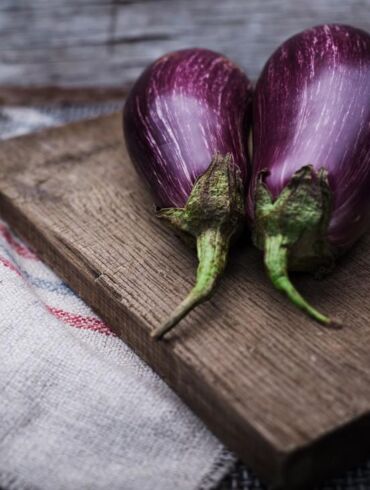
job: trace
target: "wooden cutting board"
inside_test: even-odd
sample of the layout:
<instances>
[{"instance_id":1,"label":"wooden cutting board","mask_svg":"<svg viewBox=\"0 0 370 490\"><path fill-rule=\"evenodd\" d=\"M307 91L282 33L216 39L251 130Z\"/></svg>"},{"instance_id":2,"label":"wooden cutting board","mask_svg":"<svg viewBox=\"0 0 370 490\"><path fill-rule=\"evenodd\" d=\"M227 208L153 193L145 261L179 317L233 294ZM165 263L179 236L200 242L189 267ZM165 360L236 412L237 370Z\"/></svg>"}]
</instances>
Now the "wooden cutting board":
<instances>
[{"instance_id":1,"label":"wooden cutting board","mask_svg":"<svg viewBox=\"0 0 370 490\"><path fill-rule=\"evenodd\" d=\"M273 289L264 275L260 254L252 248L247 238L234 250L224 279L213 299L196 310L163 343L150 340L149 332L166 317L191 286L196 266L196 255L155 218L151 198L134 172L123 144L120 116L114 115L3 142L0 157L0 213L11 225L67 283L111 325L112 329L163 377L229 448L233 450L265 480L277 488L309 488L319 479L342 471L370 453L370 236L365 237L326 280L318 282L307 276L294 278L298 287L311 302L325 313L341 318L346 325L341 331L321 327L306 318Z\"/></svg>"}]
</instances>

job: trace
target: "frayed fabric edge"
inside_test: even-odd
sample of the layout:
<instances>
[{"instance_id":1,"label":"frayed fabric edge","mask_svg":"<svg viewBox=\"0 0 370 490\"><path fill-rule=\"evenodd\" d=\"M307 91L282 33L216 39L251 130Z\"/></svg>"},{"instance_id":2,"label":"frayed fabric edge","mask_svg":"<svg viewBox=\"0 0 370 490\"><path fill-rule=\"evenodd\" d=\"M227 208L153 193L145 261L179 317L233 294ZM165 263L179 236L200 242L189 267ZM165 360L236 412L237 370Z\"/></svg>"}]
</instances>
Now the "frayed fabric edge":
<instances>
[{"instance_id":1,"label":"frayed fabric edge","mask_svg":"<svg viewBox=\"0 0 370 490\"><path fill-rule=\"evenodd\" d=\"M220 454L211 466L209 470L206 475L204 475L197 488L197 490L213 490L229 472L230 472L237 461L237 457L232 453L225 448L221 448Z\"/></svg>"}]
</instances>

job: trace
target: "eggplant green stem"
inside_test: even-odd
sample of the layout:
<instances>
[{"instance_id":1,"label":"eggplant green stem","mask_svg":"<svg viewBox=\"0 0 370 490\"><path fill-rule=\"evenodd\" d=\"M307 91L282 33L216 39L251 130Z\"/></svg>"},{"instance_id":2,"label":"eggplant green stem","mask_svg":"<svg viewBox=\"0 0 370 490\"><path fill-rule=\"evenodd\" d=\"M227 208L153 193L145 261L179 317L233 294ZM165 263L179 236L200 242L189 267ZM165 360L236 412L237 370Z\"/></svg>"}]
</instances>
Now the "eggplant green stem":
<instances>
[{"instance_id":1,"label":"eggplant green stem","mask_svg":"<svg viewBox=\"0 0 370 490\"><path fill-rule=\"evenodd\" d=\"M329 325L331 322L330 318L322 314L308 303L294 287L289 278L287 270L288 266L288 251L284 243L284 239L282 235L277 235L266 238L265 243L264 260L267 271L271 281L276 288L286 294L290 301L317 321L322 324Z\"/></svg>"},{"instance_id":2,"label":"eggplant green stem","mask_svg":"<svg viewBox=\"0 0 370 490\"><path fill-rule=\"evenodd\" d=\"M218 279L224 271L226 264L229 245L229 241L219 229L209 229L200 234L197 238L197 252L199 263L196 276L196 281L194 286L186 297L175 309L168 320L162 325L154 330L150 335L156 339L160 339L169 331L195 307L208 299L212 293L216 285Z\"/></svg>"},{"instance_id":3,"label":"eggplant green stem","mask_svg":"<svg viewBox=\"0 0 370 490\"><path fill-rule=\"evenodd\" d=\"M336 323L320 313L304 299L291 283L288 274L288 270L303 271L314 271L320 268L331 269L334 262L334 257L327 239L327 234L331 211L331 193L326 170L322 168L317 173L311 165L307 165L298 170L276 198L273 197L265 183L268 173L261 171L256 187L256 193L255 224L253 232L253 239L256 246L264 252L264 260L269 277L276 288L285 293L292 303L322 324L327 325Z\"/></svg>"},{"instance_id":4,"label":"eggplant green stem","mask_svg":"<svg viewBox=\"0 0 370 490\"><path fill-rule=\"evenodd\" d=\"M230 243L243 227L245 220L244 195L243 180L239 168L234 162L231 154L215 154L207 170L199 178L194 185L186 204L183 208L162 208L157 215L160 219L165 220L168 224L185 238L187 242L196 242L199 264L194 287L182 302L175 309L166 322L151 333L152 337L159 339L170 330L188 313L195 307L210 297L225 267Z\"/></svg>"}]
</instances>

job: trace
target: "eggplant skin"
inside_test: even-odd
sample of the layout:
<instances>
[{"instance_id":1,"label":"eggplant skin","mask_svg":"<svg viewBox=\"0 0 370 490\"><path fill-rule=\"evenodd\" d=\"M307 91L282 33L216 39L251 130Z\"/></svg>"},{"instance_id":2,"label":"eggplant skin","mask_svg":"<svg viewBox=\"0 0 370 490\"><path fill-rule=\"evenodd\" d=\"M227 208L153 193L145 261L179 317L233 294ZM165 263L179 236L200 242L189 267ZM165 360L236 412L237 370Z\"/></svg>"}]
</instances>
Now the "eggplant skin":
<instances>
[{"instance_id":1,"label":"eggplant skin","mask_svg":"<svg viewBox=\"0 0 370 490\"><path fill-rule=\"evenodd\" d=\"M250 118L252 95L252 85L240 68L222 55L205 49L193 48L170 53L160 58L147 68L131 89L124 108L123 120L124 134L129 154L137 170L149 187L158 207L175 207L180 208L184 206L198 177L202 175L210 165L212 158L218 153L222 155L230 154L241 172L242 179L245 184L248 174L247 140Z\"/></svg>"},{"instance_id":2,"label":"eggplant skin","mask_svg":"<svg viewBox=\"0 0 370 490\"><path fill-rule=\"evenodd\" d=\"M255 190L259 173L266 169L265 183L274 199L278 196L294 174L302 167L309 164L317 171L326 168L332 197L332 209L326 238L334 251L340 253L348 249L368 228L370 217L370 34L356 28L343 25L322 25L307 30L289 39L276 50L266 64L256 86L253 107L253 161L252 178L247 203L249 220L253 223L255 208Z\"/></svg>"}]
</instances>

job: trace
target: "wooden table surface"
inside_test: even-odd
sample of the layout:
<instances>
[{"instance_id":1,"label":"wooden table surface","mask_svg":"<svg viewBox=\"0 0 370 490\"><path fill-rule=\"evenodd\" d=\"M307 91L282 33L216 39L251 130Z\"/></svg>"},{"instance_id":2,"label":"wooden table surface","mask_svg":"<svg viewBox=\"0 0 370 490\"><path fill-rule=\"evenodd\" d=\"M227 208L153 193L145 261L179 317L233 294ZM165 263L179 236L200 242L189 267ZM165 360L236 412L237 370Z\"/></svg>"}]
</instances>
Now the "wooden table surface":
<instances>
[{"instance_id":1,"label":"wooden table surface","mask_svg":"<svg viewBox=\"0 0 370 490\"><path fill-rule=\"evenodd\" d=\"M168 51L191 46L207 47L228 55L242 66L252 79L256 79L267 58L280 43L298 31L315 24L331 22L349 23L370 30L370 0L34 0L26 2L22 0L0 0L0 86L42 86L93 87L100 86L121 88L129 85L149 62Z\"/></svg>"},{"instance_id":2,"label":"wooden table surface","mask_svg":"<svg viewBox=\"0 0 370 490\"><path fill-rule=\"evenodd\" d=\"M250 244L246 236L232 252L224 278L212 300L196 309L162 342L154 342L149 334L181 299L192 283L195 266L194 253L153 216L152 200L134 170L123 144L120 114L2 142L0 155L0 213L19 235L27 240L43 260L103 318L118 335L164 378L227 446L241 456L265 480L282 490L302 488L359 461L370 453L370 358L369 354L370 332L370 237L369 233L339 264L332 274L320 282L307 275L296 277L297 288L320 310L342 319L346 327L339 330L320 327L304 315L273 288L264 273L261 256Z\"/></svg>"}]
</instances>

